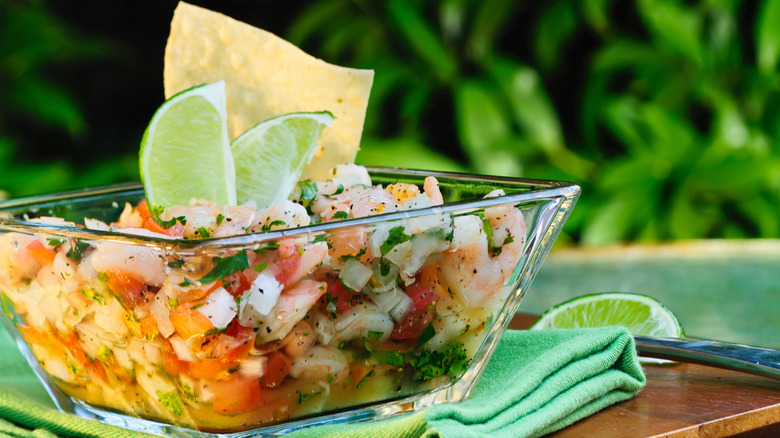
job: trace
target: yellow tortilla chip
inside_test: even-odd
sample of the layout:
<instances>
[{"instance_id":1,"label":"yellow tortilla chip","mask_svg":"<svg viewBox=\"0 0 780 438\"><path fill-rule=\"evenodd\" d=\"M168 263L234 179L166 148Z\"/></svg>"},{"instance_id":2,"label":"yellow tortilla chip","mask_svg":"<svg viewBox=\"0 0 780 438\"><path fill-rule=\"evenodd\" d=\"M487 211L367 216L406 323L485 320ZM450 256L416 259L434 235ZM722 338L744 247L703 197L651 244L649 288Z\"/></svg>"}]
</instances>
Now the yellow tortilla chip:
<instances>
[{"instance_id":1,"label":"yellow tortilla chip","mask_svg":"<svg viewBox=\"0 0 780 438\"><path fill-rule=\"evenodd\" d=\"M175 11L165 52L164 82L166 98L193 86L225 79L228 116L228 127L231 140L258 123L273 117L292 112L330 111L336 118L332 126L326 128L320 139L319 148L301 179L326 179L329 170L339 164L353 162L359 146L374 71L345 68L330 64L309 55L290 43L270 33L212 11L180 2Z\"/></svg>"}]
</instances>

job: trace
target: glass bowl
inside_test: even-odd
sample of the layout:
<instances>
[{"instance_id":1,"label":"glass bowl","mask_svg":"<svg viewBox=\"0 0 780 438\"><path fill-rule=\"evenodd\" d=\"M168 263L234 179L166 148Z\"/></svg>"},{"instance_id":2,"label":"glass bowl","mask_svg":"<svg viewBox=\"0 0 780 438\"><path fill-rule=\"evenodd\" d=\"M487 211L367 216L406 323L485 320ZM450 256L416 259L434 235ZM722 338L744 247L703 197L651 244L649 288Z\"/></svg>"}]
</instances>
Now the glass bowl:
<instances>
[{"instance_id":1,"label":"glass bowl","mask_svg":"<svg viewBox=\"0 0 780 438\"><path fill-rule=\"evenodd\" d=\"M139 183L0 202L0 283L4 313L1 319L60 410L152 434L237 437L259 434L276 435L320 424L377 420L447 402L459 402L468 397L580 193L579 187L570 183L369 167L373 184L410 183L422 188L427 175L437 178L444 202L440 205L287 229L204 239L165 239L85 227L85 220L116 221L128 203L135 206L145 196ZM249 302L248 290L254 286L270 262L289 274L283 291L258 320L240 320L244 306L264 307L263 302ZM198 320L216 309L234 309L220 328L198 332ZM315 248L322 253L318 263L295 275L291 274Z\"/></svg>"}]
</instances>

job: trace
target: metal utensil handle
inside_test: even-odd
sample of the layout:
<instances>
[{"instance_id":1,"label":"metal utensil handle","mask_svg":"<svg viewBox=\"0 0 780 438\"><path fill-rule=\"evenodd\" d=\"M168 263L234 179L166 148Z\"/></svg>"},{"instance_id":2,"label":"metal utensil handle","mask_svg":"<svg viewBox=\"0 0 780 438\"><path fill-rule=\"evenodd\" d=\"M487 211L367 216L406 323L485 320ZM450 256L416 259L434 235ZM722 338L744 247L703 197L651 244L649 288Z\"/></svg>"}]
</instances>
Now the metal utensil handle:
<instances>
[{"instance_id":1,"label":"metal utensil handle","mask_svg":"<svg viewBox=\"0 0 780 438\"><path fill-rule=\"evenodd\" d=\"M635 342L637 351L640 355L702 364L749 373L780 380L780 351L771 349L736 344L717 341L680 338L670 338L639 336L635 336Z\"/></svg>"}]
</instances>

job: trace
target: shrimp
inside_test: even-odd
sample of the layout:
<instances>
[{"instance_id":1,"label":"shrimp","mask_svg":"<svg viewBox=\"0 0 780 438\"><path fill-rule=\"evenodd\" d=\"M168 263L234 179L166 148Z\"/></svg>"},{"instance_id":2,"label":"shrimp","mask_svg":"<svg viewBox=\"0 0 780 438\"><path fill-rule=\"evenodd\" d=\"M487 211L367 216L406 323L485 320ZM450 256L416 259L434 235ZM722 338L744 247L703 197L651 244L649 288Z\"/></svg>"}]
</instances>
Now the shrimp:
<instances>
[{"instance_id":1,"label":"shrimp","mask_svg":"<svg viewBox=\"0 0 780 438\"><path fill-rule=\"evenodd\" d=\"M152 248L109 242L95 243L96 249L89 259L95 272L115 271L124 272L151 286L162 286L166 278L165 272L166 260L161 251Z\"/></svg>"},{"instance_id":2,"label":"shrimp","mask_svg":"<svg viewBox=\"0 0 780 438\"><path fill-rule=\"evenodd\" d=\"M484 209L484 214L493 231L493 252L489 247L482 221L478 216L472 215L455 217L453 237L449 250L445 251L441 263L443 279L454 295L468 307L481 307L498 292L509 278L517 265L524 247L526 232L526 224L522 212L511 205L500 205ZM501 196L503 191L496 190L485 197Z\"/></svg>"},{"instance_id":3,"label":"shrimp","mask_svg":"<svg viewBox=\"0 0 780 438\"><path fill-rule=\"evenodd\" d=\"M252 226L250 231L263 231L305 226L310 224L310 218L305 208L301 205L285 199L278 202L257 215L257 217Z\"/></svg>"},{"instance_id":4,"label":"shrimp","mask_svg":"<svg viewBox=\"0 0 780 438\"><path fill-rule=\"evenodd\" d=\"M432 176L427 176L424 181L424 186L423 186L425 195L427 196L433 205L441 205L444 203L442 195L439 188L439 184L436 178Z\"/></svg>"},{"instance_id":5,"label":"shrimp","mask_svg":"<svg viewBox=\"0 0 780 438\"><path fill-rule=\"evenodd\" d=\"M376 305L372 303L364 302L351 308L337 318L335 322L335 332L334 341L338 342L362 337L367 338L371 332L379 335L379 340L382 341L388 338L394 327L394 322L388 314L384 312Z\"/></svg>"},{"instance_id":6,"label":"shrimp","mask_svg":"<svg viewBox=\"0 0 780 438\"><path fill-rule=\"evenodd\" d=\"M190 206L172 206L163 213L163 219L182 218L185 229L184 235L191 238L196 236L203 237L200 230L205 230L210 237L221 237L242 234L256 221L256 212L253 206L249 205L231 206L224 206L204 201L197 201Z\"/></svg>"},{"instance_id":7,"label":"shrimp","mask_svg":"<svg viewBox=\"0 0 780 438\"><path fill-rule=\"evenodd\" d=\"M341 351L331 348L327 348L320 346L314 346L305 355L293 358L290 372L290 376L297 379L304 377L311 379L333 382L333 383L345 380L349 375L349 365L346 356Z\"/></svg>"},{"instance_id":8,"label":"shrimp","mask_svg":"<svg viewBox=\"0 0 780 438\"><path fill-rule=\"evenodd\" d=\"M293 287L282 292L277 302L264 319L259 325L257 338L260 343L271 342L285 338L304 317L309 310L315 305L326 290L326 283L303 278Z\"/></svg>"}]
</instances>

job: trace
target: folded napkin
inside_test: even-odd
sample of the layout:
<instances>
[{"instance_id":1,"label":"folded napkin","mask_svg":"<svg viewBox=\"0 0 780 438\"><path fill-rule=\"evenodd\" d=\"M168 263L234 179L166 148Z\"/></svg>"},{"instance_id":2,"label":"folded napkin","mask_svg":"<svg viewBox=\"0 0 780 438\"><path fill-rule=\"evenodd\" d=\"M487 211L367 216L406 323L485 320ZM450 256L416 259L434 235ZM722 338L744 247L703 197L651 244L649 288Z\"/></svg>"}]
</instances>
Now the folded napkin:
<instances>
[{"instance_id":1,"label":"folded napkin","mask_svg":"<svg viewBox=\"0 0 780 438\"><path fill-rule=\"evenodd\" d=\"M421 412L385 420L360 424L320 426L296 431L288 436L298 438L311 437L537 437L561 429L610 405L634 397L646 382L637 359L632 337L625 329L617 327L598 329L527 331L507 331L469 400L459 404L440 404ZM0 379L0 436L25 437L73 436L116 437L149 436L130 432L109 425L57 412L43 404L15 394L4 386L9 382L19 382L32 377L29 368L25 374L11 380L7 374ZM0 339L0 352L15 348L11 344ZM31 388L23 394L38 394L43 391L39 388ZM0 356L0 369L8 369L3 362L9 360Z\"/></svg>"}]
</instances>

